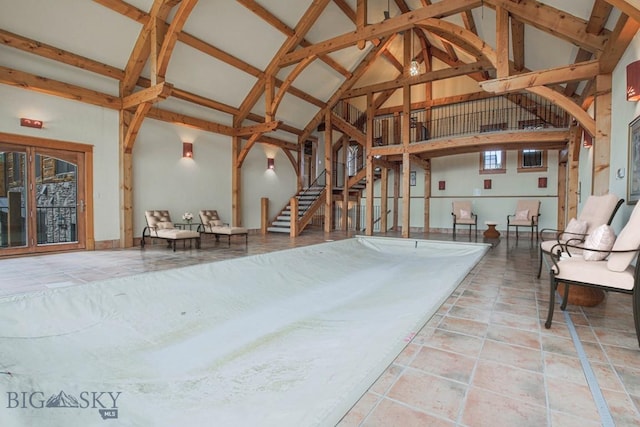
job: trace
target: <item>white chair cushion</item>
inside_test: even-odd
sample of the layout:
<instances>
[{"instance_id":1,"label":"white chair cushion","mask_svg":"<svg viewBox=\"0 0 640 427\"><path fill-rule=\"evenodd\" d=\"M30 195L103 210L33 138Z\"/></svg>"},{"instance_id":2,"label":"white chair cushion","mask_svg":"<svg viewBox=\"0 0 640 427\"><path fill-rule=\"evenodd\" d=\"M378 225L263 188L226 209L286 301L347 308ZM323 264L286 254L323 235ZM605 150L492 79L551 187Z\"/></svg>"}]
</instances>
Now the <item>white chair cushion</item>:
<instances>
[{"instance_id":1,"label":"white chair cushion","mask_svg":"<svg viewBox=\"0 0 640 427\"><path fill-rule=\"evenodd\" d=\"M469 219L471 218L471 214L470 211L464 209L460 209L459 218L462 219Z\"/></svg>"},{"instance_id":2,"label":"white chair cushion","mask_svg":"<svg viewBox=\"0 0 640 427\"><path fill-rule=\"evenodd\" d=\"M568 234L561 234L560 239L565 241L571 239L577 238L582 239L584 234L586 233L588 226L586 221L575 219L577 218L572 218L567 226L564 231Z\"/></svg>"},{"instance_id":3,"label":"white chair cushion","mask_svg":"<svg viewBox=\"0 0 640 427\"><path fill-rule=\"evenodd\" d=\"M612 228L606 224L600 226L593 231L586 239L583 246L584 246L583 257L586 261L600 261L605 259L610 254L607 252L595 252L588 249L596 249L600 251L609 251L613 248L616 238L615 234Z\"/></svg>"},{"instance_id":4,"label":"white chair cushion","mask_svg":"<svg viewBox=\"0 0 640 427\"><path fill-rule=\"evenodd\" d=\"M528 220L529 216L529 210L527 209L523 209L525 210L516 211L515 216L515 220Z\"/></svg>"},{"instance_id":5,"label":"white chair cushion","mask_svg":"<svg viewBox=\"0 0 640 427\"><path fill-rule=\"evenodd\" d=\"M613 250L636 250L640 245L640 203L637 203L631 214L631 215L625 226L621 231L613 247ZM610 270L615 271L623 271L628 267L635 257L638 252L631 252L627 253L612 253L609 257L607 265Z\"/></svg>"},{"instance_id":6,"label":"white chair cushion","mask_svg":"<svg viewBox=\"0 0 640 427\"><path fill-rule=\"evenodd\" d=\"M586 261L581 257L573 257L564 259L558 262L559 272L553 267L557 279L563 279L586 283L599 284L609 287L628 290L634 289L634 268L630 266L621 272L611 271L607 266L607 261Z\"/></svg>"}]
</instances>

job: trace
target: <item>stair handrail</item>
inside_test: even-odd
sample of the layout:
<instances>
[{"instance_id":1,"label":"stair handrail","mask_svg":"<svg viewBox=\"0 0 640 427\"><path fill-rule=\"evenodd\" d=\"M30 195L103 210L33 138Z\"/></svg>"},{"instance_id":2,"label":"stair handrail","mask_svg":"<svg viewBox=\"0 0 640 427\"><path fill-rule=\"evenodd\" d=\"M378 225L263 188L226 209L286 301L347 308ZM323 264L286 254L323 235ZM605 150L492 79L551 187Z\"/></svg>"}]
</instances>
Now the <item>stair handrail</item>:
<instances>
[{"instance_id":1,"label":"stair handrail","mask_svg":"<svg viewBox=\"0 0 640 427\"><path fill-rule=\"evenodd\" d=\"M301 197L309 194L316 189L321 188L326 188L326 169L324 169L309 186L298 194L297 197L299 200ZM313 202L315 202L319 196L317 193L313 199ZM299 217L303 216L300 213L298 216Z\"/></svg>"}]
</instances>

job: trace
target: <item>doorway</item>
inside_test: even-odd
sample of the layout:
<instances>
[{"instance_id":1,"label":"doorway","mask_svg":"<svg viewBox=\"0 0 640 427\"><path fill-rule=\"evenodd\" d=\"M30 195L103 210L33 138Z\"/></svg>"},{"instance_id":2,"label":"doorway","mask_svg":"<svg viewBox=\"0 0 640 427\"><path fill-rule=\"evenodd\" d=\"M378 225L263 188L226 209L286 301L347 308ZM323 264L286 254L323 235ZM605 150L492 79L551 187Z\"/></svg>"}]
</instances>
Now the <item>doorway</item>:
<instances>
[{"instance_id":1,"label":"doorway","mask_svg":"<svg viewBox=\"0 0 640 427\"><path fill-rule=\"evenodd\" d=\"M0 134L0 256L93 248L87 245L88 240L87 225L88 216L87 159L86 145L61 142Z\"/></svg>"}]
</instances>

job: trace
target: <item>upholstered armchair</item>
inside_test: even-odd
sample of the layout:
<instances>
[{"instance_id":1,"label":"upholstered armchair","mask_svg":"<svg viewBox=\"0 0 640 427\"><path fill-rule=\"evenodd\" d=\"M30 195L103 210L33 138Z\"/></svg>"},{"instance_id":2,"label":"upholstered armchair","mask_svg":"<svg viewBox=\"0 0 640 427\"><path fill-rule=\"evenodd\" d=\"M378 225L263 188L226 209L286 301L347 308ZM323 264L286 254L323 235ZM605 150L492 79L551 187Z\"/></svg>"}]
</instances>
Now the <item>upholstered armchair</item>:
<instances>
[{"instance_id":1,"label":"upholstered armchair","mask_svg":"<svg viewBox=\"0 0 640 427\"><path fill-rule=\"evenodd\" d=\"M465 225L469 226L469 236L471 235L471 231L472 227L475 227L475 235L477 238L477 215L472 212L472 205L471 201L465 200L458 200L452 202L452 210L451 214L453 218L453 236L455 239L456 233L456 225Z\"/></svg>"},{"instance_id":2,"label":"upholstered armchair","mask_svg":"<svg viewBox=\"0 0 640 427\"><path fill-rule=\"evenodd\" d=\"M530 228L531 233L531 240L533 240L535 234L536 241L538 238L538 224L540 213L539 211L541 202L538 200L518 200L517 203L515 213L507 216L507 239L509 236L510 227L515 227L516 239L518 238L518 232L520 227Z\"/></svg>"},{"instance_id":3,"label":"upholstered armchair","mask_svg":"<svg viewBox=\"0 0 640 427\"><path fill-rule=\"evenodd\" d=\"M541 240L539 250L539 265L537 277L539 278L541 274L543 260L545 256L553 256L558 257L562 247L561 243L569 243L573 245L579 245L600 226L604 224L610 225L624 200L613 194L608 194L599 196L590 195L577 218L571 218L564 230L552 229L547 228L540 230L539 235ZM552 253L551 250L554 246L557 253Z\"/></svg>"}]
</instances>

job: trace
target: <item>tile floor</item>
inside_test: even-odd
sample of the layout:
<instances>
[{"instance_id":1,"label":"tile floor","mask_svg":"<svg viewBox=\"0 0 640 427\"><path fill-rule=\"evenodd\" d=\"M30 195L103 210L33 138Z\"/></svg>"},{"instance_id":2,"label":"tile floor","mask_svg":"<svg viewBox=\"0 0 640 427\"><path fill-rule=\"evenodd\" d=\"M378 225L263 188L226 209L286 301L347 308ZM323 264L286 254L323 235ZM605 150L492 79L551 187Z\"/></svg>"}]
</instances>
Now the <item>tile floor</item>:
<instances>
[{"instance_id":1,"label":"tile floor","mask_svg":"<svg viewBox=\"0 0 640 427\"><path fill-rule=\"evenodd\" d=\"M340 422L340 427L357 426L592 426L603 425L563 315L557 308L551 330L544 329L548 300L548 275L536 280L537 246L525 238L507 240L503 236L492 248L448 300ZM257 254L350 237L342 232L326 234L319 231L307 231L296 240L279 234L250 235L248 246L238 239L228 247L226 242L204 241L202 249L180 248L174 253L161 243L133 249L66 253L0 259L0 297L54 287ZM635 336L630 295L611 294L598 306L590 309L569 305L568 310L604 399L616 426L640 426L640 350ZM451 235L412 233L413 238L451 240ZM459 234L457 240L467 242L468 236Z\"/></svg>"}]
</instances>

